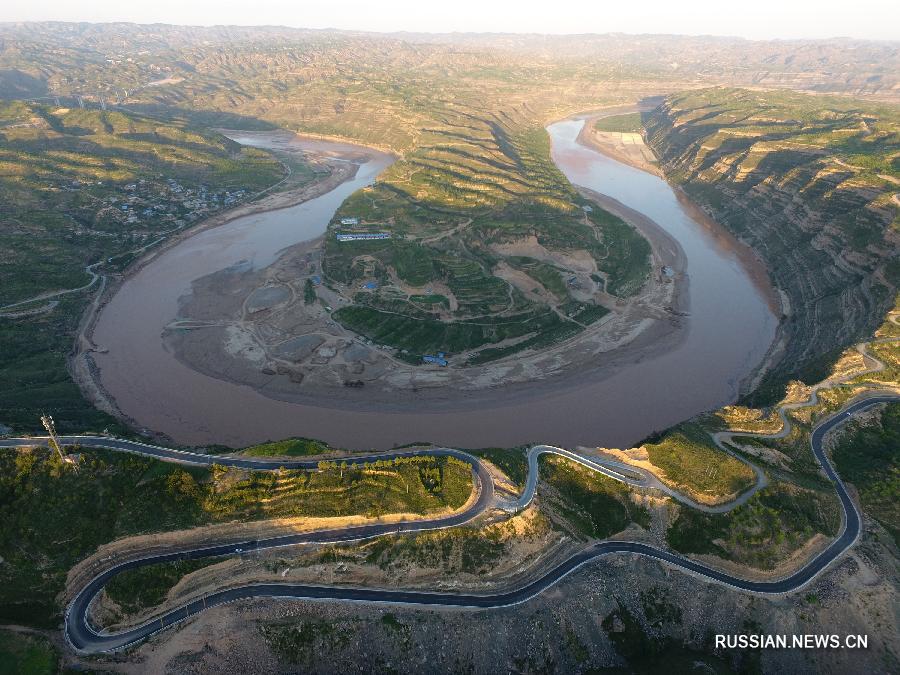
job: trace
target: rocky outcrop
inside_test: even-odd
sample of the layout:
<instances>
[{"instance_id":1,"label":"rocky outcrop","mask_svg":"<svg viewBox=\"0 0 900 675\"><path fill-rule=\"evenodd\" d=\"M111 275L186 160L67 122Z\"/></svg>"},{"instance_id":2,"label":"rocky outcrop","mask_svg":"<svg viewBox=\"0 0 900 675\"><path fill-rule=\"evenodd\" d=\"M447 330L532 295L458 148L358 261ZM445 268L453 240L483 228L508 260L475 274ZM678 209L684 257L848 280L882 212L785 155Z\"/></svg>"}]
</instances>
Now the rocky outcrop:
<instances>
[{"instance_id":1,"label":"rocky outcrop","mask_svg":"<svg viewBox=\"0 0 900 675\"><path fill-rule=\"evenodd\" d=\"M788 296L782 323L787 345L759 391L777 394L786 379L809 377L842 349L872 333L893 303L900 277L900 250L892 174L898 116L882 109L871 112L829 101L790 95L716 89L671 96L645 118L646 140L655 152L666 175L718 221L755 250L767 264L773 284Z\"/></svg>"}]
</instances>

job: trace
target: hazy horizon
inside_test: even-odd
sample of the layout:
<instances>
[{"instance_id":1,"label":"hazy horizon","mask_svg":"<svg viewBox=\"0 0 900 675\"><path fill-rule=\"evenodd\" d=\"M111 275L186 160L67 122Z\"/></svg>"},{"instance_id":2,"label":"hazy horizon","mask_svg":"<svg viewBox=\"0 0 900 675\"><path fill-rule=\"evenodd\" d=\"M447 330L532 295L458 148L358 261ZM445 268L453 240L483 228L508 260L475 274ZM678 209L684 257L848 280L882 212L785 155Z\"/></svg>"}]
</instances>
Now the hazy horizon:
<instances>
[{"instance_id":1,"label":"hazy horizon","mask_svg":"<svg viewBox=\"0 0 900 675\"><path fill-rule=\"evenodd\" d=\"M603 34L708 36L766 40L815 40L845 38L882 41L900 41L900 10L882 0L859 0L848 13L846 4L837 0L792 3L781 0L758 0L750 11L740 14L723 11L721 4L712 0L688 0L677 5L653 0L638 7L598 7L596 3L577 1L569 3L567 12L541 12L518 4L496 3L489 5L471 0L458 0L451 9L424 7L414 2L373 3L356 0L337 2L308 1L301 8L285 0L263 0L250 4L225 4L204 0L188 3L164 0L126 4L100 0L87 7L51 0L36 0L27 4L0 9L0 23L55 21L67 22L161 24L192 26L269 26L301 29L359 31L381 33L485 33L567 35Z\"/></svg>"},{"instance_id":2,"label":"hazy horizon","mask_svg":"<svg viewBox=\"0 0 900 675\"><path fill-rule=\"evenodd\" d=\"M619 35L636 38L651 37L714 38L744 40L750 42L820 42L832 40L851 40L865 42L900 42L900 37L894 38L859 37L848 35L835 35L823 37L749 37L736 34L691 33L675 32L631 32L615 30L605 31L588 31L565 33L542 32L538 31L466 30L441 31L433 30L381 30L332 26L319 27L273 23L179 23L168 21L143 21L121 20L98 21L59 19L26 19L22 20L0 20L0 25L56 23L85 24L101 26L110 25L159 26L189 28L266 28L343 33L355 33L377 35L396 35L463 36L467 35L482 36L505 35L516 36L567 37L602 36Z\"/></svg>"}]
</instances>

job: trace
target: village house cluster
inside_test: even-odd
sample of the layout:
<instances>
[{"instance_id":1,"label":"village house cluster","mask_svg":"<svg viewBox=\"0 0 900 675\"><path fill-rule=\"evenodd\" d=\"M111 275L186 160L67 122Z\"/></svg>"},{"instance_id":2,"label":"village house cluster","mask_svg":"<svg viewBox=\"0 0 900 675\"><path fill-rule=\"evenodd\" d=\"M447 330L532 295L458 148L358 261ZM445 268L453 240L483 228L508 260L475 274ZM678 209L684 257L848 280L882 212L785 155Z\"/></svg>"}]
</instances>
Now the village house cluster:
<instances>
[{"instance_id":1,"label":"village house cluster","mask_svg":"<svg viewBox=\"0 0 900 675\"><path fill-rule=\"evenodd\" d=\"M243 189L210 189L203 185L188 188L174 178L161 181L142 179L125 185L121 188L99 197L99 203L95 204L95 219L99 222L108 221L133 225L148 224L156 225L161 224L180 226L187 225L221 209L235 206L246 198L248 192ZM78 181L72 181L71 188L82 189L85 185Z\"/></svg>"}]
</instances>

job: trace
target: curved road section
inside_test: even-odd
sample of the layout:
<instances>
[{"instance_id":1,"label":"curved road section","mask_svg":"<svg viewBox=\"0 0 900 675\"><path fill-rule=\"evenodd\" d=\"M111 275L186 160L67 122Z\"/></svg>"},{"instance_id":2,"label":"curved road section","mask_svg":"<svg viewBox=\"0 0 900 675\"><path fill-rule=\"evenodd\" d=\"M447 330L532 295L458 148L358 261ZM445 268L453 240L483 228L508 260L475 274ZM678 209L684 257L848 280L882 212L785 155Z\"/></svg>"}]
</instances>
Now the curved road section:
<instances>
[{"instance_id":1,"label":"curved road section","mask_svg":"<svg viewBox=\"0 0 900 675\"><path fill-rule=\"evenodd\" d=\"M471 464L477 480L478 498L464 511L450 516L420 521L369 525L299 534L157 555L120 563L97 576L79 592L66 610L65 636L73 648L82 653L110 652L125 648L208 608L237 600L263 597L351 601L478 609L507 607L528 601L587 563L609 554L623 553L641 555L667 563L679 569L745 592L779 594L800 590L858 540L862 517L827 457L822 443L826 434L856 413L878 404L900 400L900 396L886 394L859 400L817 426L811 436L812 450L837 491L843 510L842 527L837 539L796 573L776 581L754 581L740 578L685 557L643 543L623 541L603 541L586 548L522 587L495 594L470 594L288 584L252 584L214 592L126 631L111 634L96 630L87 620L89 605L110 579L125 570L170 561L231 555L296 545L355 541L387 534L445 528L464 524L485 510L493 501L493 484L487 468L476 458L461 451L444 448L352 457L358 462L409 456L451 456ZM125 451L188 464L218 464L249 469L272 470L274 462L236 457L210 456L104 437L62 437L63 443ZM624 483L642 485L643 477L624 465L601 463L553 446L535 446L529 454L529 474L526 488L514 507L526 507L533 499L537 481L537 459L540 454L550 453L562 455ZM318 461L302 460L277 463L278 468L316 469ZM38 439L0 439L0 447L33 446Z\"/></svg>"}]
</instances>

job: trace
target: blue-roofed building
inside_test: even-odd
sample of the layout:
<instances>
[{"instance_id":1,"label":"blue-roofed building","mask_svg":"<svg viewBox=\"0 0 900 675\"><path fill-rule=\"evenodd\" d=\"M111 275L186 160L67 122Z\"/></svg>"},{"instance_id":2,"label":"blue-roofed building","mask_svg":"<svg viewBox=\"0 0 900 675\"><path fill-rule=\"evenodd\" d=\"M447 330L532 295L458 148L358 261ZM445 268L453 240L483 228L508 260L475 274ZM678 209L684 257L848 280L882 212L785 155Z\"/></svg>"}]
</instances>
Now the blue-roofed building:
<instances>
[{"instance_id":1,"label":"blue-roofed building","mask_svg":"<svg viewBox=\"0 0 900 675\"><path fill-rule=\"evenodd\" d=\"M316 286L321 285L322 281L321 277L318 275L313 275L311 278L312 283Z\"/></svg>"},{"instance_id":2,"label":"blue-roofed building","mask_svg":"<svg viewBox=\"0 0 900 675\"><path fill-rule=\"evenodd\" d=\"M422 358L424 363L429 363L444 367L449 365L447 360L443 356L443 352L438 355L424 355Z\"/></svg>"}]
</instances>

